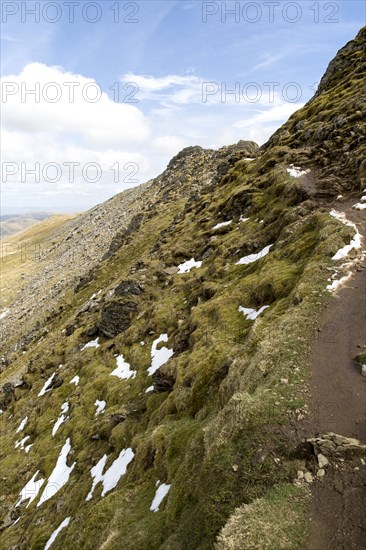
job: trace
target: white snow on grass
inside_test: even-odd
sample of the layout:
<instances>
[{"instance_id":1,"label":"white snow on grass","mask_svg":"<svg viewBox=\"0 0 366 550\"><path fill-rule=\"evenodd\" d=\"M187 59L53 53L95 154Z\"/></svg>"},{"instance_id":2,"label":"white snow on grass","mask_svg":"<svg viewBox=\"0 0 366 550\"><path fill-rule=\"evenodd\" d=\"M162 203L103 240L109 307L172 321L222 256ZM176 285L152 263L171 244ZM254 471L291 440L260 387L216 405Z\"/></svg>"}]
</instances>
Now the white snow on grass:
<instances>
[{"instance_id":1,"label":"white snow on grass","mask_svg":"<svg viewBox=\"0 0 366 550\"><path fill-rule=\"evenodd\" d=\"M77 375L70 380L70 384L75 384L75 386L78 386L80 379L81 378Z\"/></svg>"},{"instance_id":2,"label":"white snow on grass","mask_svg":"<svg viewBox=\"0 0 366 550\"><path fill-rule=\"evenodd\" d=\"M100 347L99 341L99 337L87 343L80 348L81 352L82 351L88 348L96 348Z\"/></svg>"},{"instance_id":3,"label":"white snow on grass","mask_svg":"<svg viewBox=\"0 0 366 550\"><path fill-rule=\"evenodd\" d=\"M51 546L62 529L63 529L69 525L71 517L67 517L52 534L48 541L47 542L44 548L44 550L48 550Z\"/></svg>"},{"instance_id":4,"label":"white snow on grass","mask_svg":"<svg viewBox=\"0 0 366 550\"><path fill-rule=\"evenodd\" d=\"M366 209L366 203L358 203L354 205L353 204L352 208L358 210L360 210L361 211ZM365 198L360 199L362 200Z\"/></svg>"},{"instance_id":5,"label":"white snow on grass","mask_svg":"<svg viewBox=\"0 0 366 550\"><path fill-rule=\"evenodd\" d=\"M164 346L159 349L156 348L162 342L168 342L168 334L162 334L153 342L151 350L151 365L148 369L149 377L153 374L173 356L174 352L173 350L168 348Z\"/></svg>"},{"instance_id":6,"label":"white snow on grass","mask_svg":"<svg viewBox=\"0 0 366 550\"><path fill-rule=\"evenodd\" d=\"M95 488L99 482L102 482L103 488L101 496L103 497L106 493L115 488L121 477L126 473L127 467L134 457L134 454L131 448L127 448L122 450L118 456L103 475L103 471L107 460L107 455L104 455L96 465L91 470L91 475L93 479L92 487L86 498L86 502L91 499Z\"/></svg>"},{"instance_id":7,"label":"white snow on grass","mask_svg":"<svg viewBox=\"0 0 366 550\"><path fill-rule=\"evenodd\" d=\"M191 259L183 263L178 265L178 274L182 274L190 272L192 268L200 268L202 265L202 261L195 261L193 257Z\"/></svg>"},{"instance_id":8,"label":"white snow on grass","mask_svg":"<svg viewBox=\"0 0 366 550\"><path fill-rule=\"evenodd\" d=\"M3 414L4 411L1 409L0 410L0 415Z\"/></svg>"},{"instance_id":9,"label":"white snow on grass","mask_svg":"<svg viewBox=\"0 0 366 550\"><path fill-rule=\"evenodd\" d=\"M97 399L95 402L96 409L95 416L104 412L104 410L106 406L106 401L102 400L101 401Z\"/></svg>"},{"instance_id":10,"label":"white snow on grass","mask_svg":"<svg viewBox=\"0 0 366 550\"><path fill-rule=\"evenodd\" d=\"M256 261L262 258L267 255L273 245L274 244L271 244L262 249L260 252L243 257L237 262L236 261L236 265L246 265Z\"/></svg>"},{"instance_id":11,"label":"white snow on grass","mask_svg":"<svg viewBox=\"0 0 366 550\"><path fill-rule=\"evenodd\" d=\"M21 449L24 449L24 445L27 440L30 439L30 436L27 436L25 437L21 440L20 441L16 441L15 446L15 448L19 448L18 447Z\"/></svg>"},{"instance_id":12,"label":"white snow on grass","mask_svg":"<svg viewBox=\"0 0 366 550\"><path fill-rule=\"evenodd\" d=\"M157 512L159 511L159 508L162 502L167 495L172 485L164 483L160 485L156 491L154 498L150 507L150 511Z\"/></svg>"},{"instance_id":13,"label":"white snow on grass","mask_svg":"<svg viewBox=\"0 0 366 550\"><path fill-rule=\"evenodd\" d=\"M4 319L9 313L10 311L9 309L5 309L0 315L0 320Z\"/></svg>"},{"instance_id":14,"label":"white snow on grass","mask_svg":"<svg viewBox=\"0 0 366 550\"><path fill-rule=\"evenodd\" d=\"M121 379L125 379L134 378L136 377L137 371L131 370L130 365L130 364L126 362L123 356L124 355L121 355L116 357L117 367L110 375L112 376L116 376Z\"/></svg>"},{"instance_id":15,"label":"white snow on grass","mask_svg":"<svg viewBox=\"0 0 366 550\"><path fill-rule=\"evenodd\" d=\"M263 311L269 307L270 306L266 305L257 310L250 308L245 308L241 306L239 306L238 311L243 313L245 317L249 320L255 320Z\"/></svg>"},{"instance_id":16,"label":"white snow on grass","mask_svg":"<svg viewBox=\"0 0 366 550\"><path fill-rule=\"evenodd\" d=\"M55 423L52 430L52 436L54 436L58 430L61 425L67 420L67 413L69 409L69 405L67 401L65 403L61 405L61 413L58 419Z\"/></svg>"},{"instance_id":17,"label":"white snow on grass","mask_svg":"<svg viewBox=\"0 0 366 550\"><path fill-rule=\"evenodd\" d=\"M362 201L360 202L362 202L366 201L366 195L363 195L360 200Z\"/></svg>"},{"instance_id":18,"label":"white snow on grass","mask_svg":"<svg viewBox=\"0 0 366 550\"><path fill-rule=\"evenodd\" d=\"M336 291L346 283L352 277L352 273L351 271L346 275L342 277L342 278L338 280L334 279L331 283L332 284L327 285L326 289L331 292L335 292Z\"/></svg>"},{"instance_id":19,"label":"white snow on grass","mask_svg":"<svg viewBox=\"0 0 366 550\"><path fill-rule=\"evenodd\" d=\"M245 222L249 220L251 218L245 218L245 217L241 215L239 219L239 223Z\"/></svg>"},{"instance_id":20,"label":"white snow on grass","mask_svg":"<svg viewBox=\"0 0 366 550\"><path fill-rule=\"evenodd\" d=\"M38 395L38 397L42 396L46 393L52 389L50 387L54 378L56 373L54 372L51 376L45 383Z\"/></svg>"},{"instance_id":21,"label":"white snow on grass","mask_svg":"<svg viewBox=\"0 0 366 550\"><path fill-rule=\"evenodd\" d=\"M311 170L301 170L301 168L293 165L292 163L287 169L287 171L291 177L298 178L308 173Z\"/></svg>"},{"instance_id":22,"label":"white snow on grass","mask_svg":"<svg viewBox=\"0 0 366 550\"><path fill-rule=\"evenodd\" d=\"M347 219L344 214L333 210L329 214L345 225L354 229L355 233L354 237L348 245L346 245L337 251L335 255L331 259L335 261L345 258L353 249L358 250L361 246L361 236L355 224Z\"/></svg>"},{"instance_id":23,"label":"white snow on grass","mask_svg":"<svg viewBox=\"0 0 366 550\"><path fill-rule=\"evenodd\" d=\"M24 428L28 420L28 416L26 416L21 422L19 426L16 431L16 433L18 433L22 431L23 431Z\"/></svg>"},{"instance_id":24,"label":"white snow on grass","mask_svg":"<svg viewBox=\"0 0 366 550\"><path fill-rule=\"evenodd\" d=\"M217 224L213 227L213 230L219 229L219 228L227 226L231 224L232 222L232 220L228 220L230 221L221 222Z\"/></svg>"},{"instance_id":25,"label":"white snow on grass","mask_svg":"<svg viewBox=\"0 0 366 550\"><path fill-rule=\"evenodd\" d=\"M54 469L48 479L47 484L36 507L41 506L44 502L53 497L67 482L73 469L74 469L76 462L74 462L71 466L67 466L67 457L71 449L70 438L68 438L65 443L61 451Z\"/></svg>"},{"instance_id":26,"label":"white snow on grass","mask_svg":"<svg viewBox=\"0 0 366 550\"><path fill-rule=\"evenodd\" d=\"M31 444L27 445L24 449L25 453L28 454L30 450L33 445L34 444Z\"/></svg>"},{"instance_id":27,"label":"white snow on grass","mask_svg":"<svg viewBox=\"0 0 366 550\"><path fill-rule=\"evenodd\" d=\"M148 387L145 391L145 393L148 393L154 391L154 385L152 385Z\"/></svg>"},{"instance_id":28,"label":"white snow on grass","mask_svg":"<svg viewBox=\"0 0 366 550\"><path fill-rule=\"evenodd\" d=\"M23 488L19 494L20 498L14 507L18 507L23 501L29 500L29 501L26 507L28 507L31 503L37 496L45 480L41 479L35 481L35 479L39 473L39 469L36 472Z\"/></svg>"}]
</instances>

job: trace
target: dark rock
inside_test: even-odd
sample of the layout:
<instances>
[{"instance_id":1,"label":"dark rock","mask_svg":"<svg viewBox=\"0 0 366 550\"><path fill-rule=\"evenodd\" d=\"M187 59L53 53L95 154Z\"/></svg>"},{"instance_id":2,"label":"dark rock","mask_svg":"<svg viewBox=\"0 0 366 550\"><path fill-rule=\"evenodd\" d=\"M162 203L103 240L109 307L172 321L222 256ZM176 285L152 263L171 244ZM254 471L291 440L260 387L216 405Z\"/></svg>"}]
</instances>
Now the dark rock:
<instances>
[{"instance_id":1,"label":"dark rock","mask_svg":"<svg viewBox=\"0 0 366 550\"><path fill-rule=\"evenodd\" d=\"M65 335L68 336L72 335L75 330L75 325L71 324L69 325L65 328Z\"/></svg>"},{"instance_id":2,"label":"dark rock","mask_svg":"<svg viewBox=\"0 0 366 550\"><path fill-rule=\"evenodd\" d=\"M175 382L175 376L170 369L161 368L155 372L152 376L153 383L154 387L154 391L158 393L161 392L169 392L173 389Z\"/></svg>"},{"instance_id":3,"label":"dark rock","mask_svg":"<svg viewBox=\"0 0 366 550\"><path fill-rule=\"evenodd\" d=\"M59 378L57 374L56 374L51 383L49 387L51 389L55 389L59 387L63 384L63 380Z\"/></svg>"},{"instance_id":4,"label":"dark rock","mask_svg":"<svg viewBox=\"0 0 366 550\"><path fill-rule=\"evenodd\" d=\"M74 292L77 293L81 290L85 288L93 279L94 275L94 270L90 270L86 275L79 278L79 281L76 285L74 289Z\"/></svg>"},{"instance_id":5,"label":"dark rock","mask_svg":"<svg viewBox=\"0 0 366 550\"><path fill-rule=\"evenodd\" d=\"M125 302L110 301L102 307L101 316L98 326L101 332L108 338L113 338L118 334L128 329L131 324L131 318L137 307L137 303L131 301Z\"/></svg>"},{"instance_id":6,"label":"dark rock","mask_svg":"<svg viewBox=\"0 0 366 550\"><path fill-rule=\"evenodd\" d=\"M142 287L139 283L132 281L124 281L117 286L115 290L115 295L117 296L134 295L139 295L143 292L143 288Z\"/></svg>"},{"instance_id":7,"label":"dark rock","mask_svg":"<svg viewBox=\"0 0 366 550\"><path fill-rule=\"evenodd\" d=\"M315 457L314 447L311 442L305 441L301 441L298 445L295 450L291 453L290 454L290 458L292 459L296 459L305 460L309 461Z\"/></svg>"},{"instance_id":8,"label":"dark rock","mask_svg":"<svg viewBox=\"0 0 366 550\"><path fill-rule=\"evenodd\" d=\"M125 414L117 414L119 413L112 415L111 420L115 426L125 421L127 417L127 415Z\"/></svg>"},{"instance_id":9,"label":"dark rock","mask_svg":"<svg viewBox=\"0 0 366 550\"><path fill-rule=\"evenodd\" d=\"M99 333L99 328L97 325L93 325L93 326L88 328L85 332L85 335L88 337L93 337L98 335Z\"/></svg>"},{"instance_id":10,"label":"dark rock","mask_svg":"<svg viewBox=\"0 0 366 550\"><path fill-rule=\"evenodd\" d=\"M14 391L12 384L8 383L7 383L2 386L1 390L0 399L0 407L2 410L6 410L14 399L15 398Z\"/></svg>"}]
</instances>

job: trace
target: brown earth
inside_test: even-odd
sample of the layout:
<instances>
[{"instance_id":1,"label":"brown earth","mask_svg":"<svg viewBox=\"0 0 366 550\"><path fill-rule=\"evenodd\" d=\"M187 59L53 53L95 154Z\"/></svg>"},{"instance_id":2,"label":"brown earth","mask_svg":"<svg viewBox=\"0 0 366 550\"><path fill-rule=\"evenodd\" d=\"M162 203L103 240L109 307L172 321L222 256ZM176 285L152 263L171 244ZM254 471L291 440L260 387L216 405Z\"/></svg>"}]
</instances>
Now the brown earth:
<instances>
[{"instance_id":1,"label":"brown earth","mask_svg":"<svg viewBox=\"0 0 366 550\"><path fill-rule=\"evenodd\" d=\"M314 345L312 357L312 409L311 430L315 435L330 432L357 439L366 444L366 379L361 376L361 367L353 358L365 348L366 340L366 268L364 260L351 280L337 293L325 313ZM365 453L363 457L357 456L348 456L331 458L324 477L311 485L312 497L308 546L308 550L366 550L366 478ZM365 213L356 212L349 208L338 206L338 210L346 212L347 218L357 223L360 233L365 235Z\"/></svg>"}]
</instances>

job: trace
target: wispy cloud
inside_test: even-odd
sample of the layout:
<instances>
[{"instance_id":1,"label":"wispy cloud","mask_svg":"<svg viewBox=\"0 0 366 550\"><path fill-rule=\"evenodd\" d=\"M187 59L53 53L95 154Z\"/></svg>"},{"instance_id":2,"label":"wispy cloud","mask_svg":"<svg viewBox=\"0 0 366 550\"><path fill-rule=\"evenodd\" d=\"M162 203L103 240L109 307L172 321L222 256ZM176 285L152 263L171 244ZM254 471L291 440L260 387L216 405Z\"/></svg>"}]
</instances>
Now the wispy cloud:
<instances>
[{"instance_id":1,"label":"wispy cloud","mask_svg":"<svg viewBox=\"0 0 366 550\"><path fill-rule=\"evenodd\" d=\"M14 42L18 43L25 42L22 39L10 36L11 35L0 35L1 40L8 42Z\"/></svg>"}]
</instances>

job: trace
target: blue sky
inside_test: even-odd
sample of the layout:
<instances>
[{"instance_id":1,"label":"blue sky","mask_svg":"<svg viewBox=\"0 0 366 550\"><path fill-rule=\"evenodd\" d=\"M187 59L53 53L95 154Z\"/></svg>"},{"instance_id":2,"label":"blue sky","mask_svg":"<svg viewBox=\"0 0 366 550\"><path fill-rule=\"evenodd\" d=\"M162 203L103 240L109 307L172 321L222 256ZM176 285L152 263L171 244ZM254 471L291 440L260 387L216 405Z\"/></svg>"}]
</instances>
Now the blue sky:
<instances>
[{"instance_id":1,"label":"blue sky","mask_svg":"<svg viewBox=\"0 0 366 550\"><path fill-rule=\"evenodd\" d=\"M203 2L196 0L151 0L131 2L106 0L102 2L75 1L74 21L70 22L70 12L66 2L39 2L39 22L24 9L37 9L36 2L2 2L2 84L7 86L6 101L2 100L3 121L2 159L10 165L3 180L2 211L31 208L72 211L88 208L122 190L155 176L164 169L170 158L184 146L198 144L205 147L217 147L243 139L252 139L261 143L314 93L314 88L338 49L354 36L365 22L365 5L364 1L319 2L309 1ZM63 98L54 103L29 96L21 97L21 90L33 87L39 82L41 93L50 82L57 82ZM78 92L89 83L97 83L103 93L97 103L92 104L79 94L72 106L64 82L74 83ZM92 182L81 169L90 162L102 167ZM57 164L62 170L53 180L42 172L42 166ZM80 162L72 179L64 167L65 163ZM28 172L39 162L39 181L33 181ZM136 103L128 103L128 94L132 90ZM119 90L119 105L115 100L113 88ZM237 95L224 93L236 87ZM109 167L118 165L118 176ZM114 21L118 3L119 21ZM227 12L237 8L235 17ZM97 15L100 19L94 23L89 21ZM124 83L135 83L124 90Z\"/></svg>"}]
</instances>

